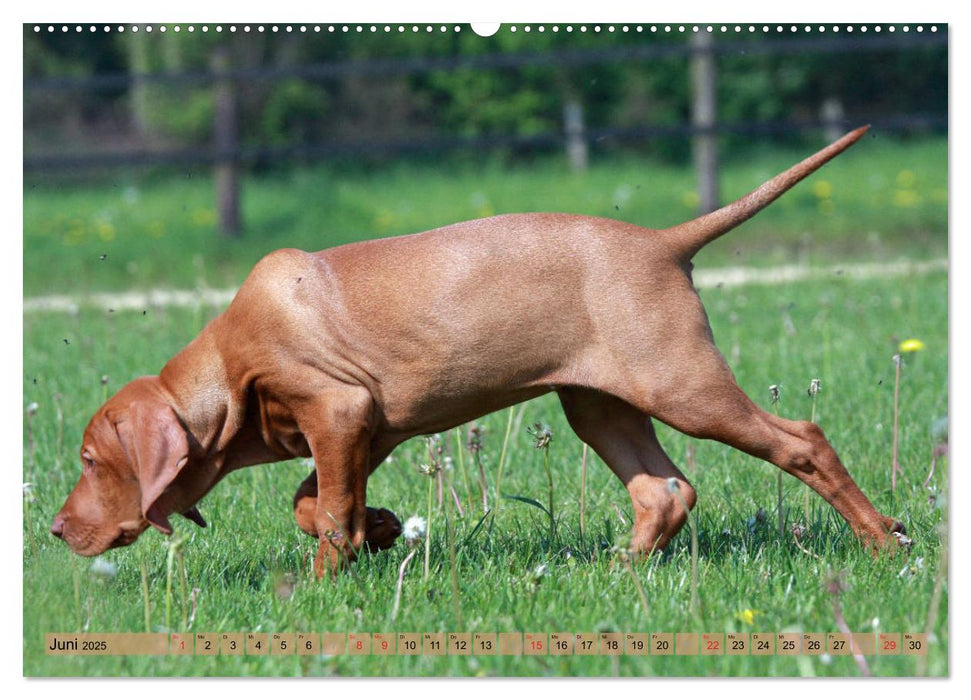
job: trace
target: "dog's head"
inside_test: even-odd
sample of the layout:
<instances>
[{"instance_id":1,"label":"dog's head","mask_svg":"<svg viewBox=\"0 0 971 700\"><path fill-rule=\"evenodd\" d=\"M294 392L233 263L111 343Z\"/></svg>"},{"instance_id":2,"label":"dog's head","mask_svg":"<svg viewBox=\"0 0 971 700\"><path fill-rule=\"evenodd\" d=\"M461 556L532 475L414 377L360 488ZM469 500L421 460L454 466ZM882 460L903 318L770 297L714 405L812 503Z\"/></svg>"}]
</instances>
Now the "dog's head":
<instances>
[{"instance_id":1,"label":"dog's head","mask_svg":"<svg viewBox=\"0 0 971 700\"><path fill-rule=\"evenodd\" d=\"M75 553L87 556L97 555L110 548L128 545L151 525L168 535L173 531L167 515L177 511L201 525L205 524L191 503L182 503L185 499L180 489L172 488L176 478L189 460L188 436L157 377L142 377L129 383L99 409L86 428L81 449L82 471L80 479L53 521L51 532L64 540Z\"/></svg>"}]
</instances>

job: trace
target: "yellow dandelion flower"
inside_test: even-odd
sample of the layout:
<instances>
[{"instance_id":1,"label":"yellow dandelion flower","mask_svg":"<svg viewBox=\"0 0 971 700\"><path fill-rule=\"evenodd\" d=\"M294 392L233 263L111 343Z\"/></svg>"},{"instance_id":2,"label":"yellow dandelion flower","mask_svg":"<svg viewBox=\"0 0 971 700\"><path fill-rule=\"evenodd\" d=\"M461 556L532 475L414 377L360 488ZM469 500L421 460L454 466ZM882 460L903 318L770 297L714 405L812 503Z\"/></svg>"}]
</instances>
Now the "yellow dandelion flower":
<instances>
[{"instance_id":1,"label":"yellow dandelion flower","mask_svg":"<svg viewBox=\"0 0 971 700\"><path fill-rule=\"evenodd\" d=\"M389 211L383 210L376 215L374 219L374 225L379 232L384 232L388 230L394 222L395 217L393 213Z\"/></svg>"},{"instance_id":2,"label":"yellow dandelion flower","mask_svg":"<svg viewBox=\"0 0 971 700\"><path fill-rule=\"evenodd\" d=\"M900 343L899 348L899 352L917 352L926 348L925 344L920 340L915 338L911 338Z\"/></svg>"},{"instance_id":3,"label":"yellow dandelion flower","mask_svg":"<svg viewBox=\"0 0 971 700\"><path fill-rule=\"evenodd\" d=\"M903 208L911 208L917 205L921 199L920 195L915 190L901 190L899 189L894 191L893 200L894 205Z\"/></svg>"},{"instance_id":4,"label":"yellow dandelion flower","mask_svg":"<svg viewBox=\"0 0 971 700\"><path fill-rule=\"evenodd\" d=\"M755 620L756 616L760 614L759 611L754 610L750 609L746 609L736 613L736 617L742 622L747 625L753 625Z\"/></svg>"},{"instance_id":5,"label":"yellow dandelion flower","mask_svg":"<svg viewBox=\"0 0 971 700\"><path fill-rule=\"evenodd\" d=\"M115 238L115 227L109 222L103 221L99 221L97 225L97 232L99 237L102 241L109 242Z\"/></svg>"},{"instance_id":6,"label":"yellow dandelion flower","mask_svg":"<svg viewBox=\"0 0 971 700\"><path fill-rule=\"evenodd\" d=\"M916 176L914 172L909 170L904 170L897 174L896 181L898 186L902 188L912 188L916 183Z\"/></svg>"},{"instance_id":7,"label":"yellow dandelion flower","mask_svg":"<svg viewBox=\"0 0 971 700\"><path fill-rule=\"evenodd\" d=\"M824 180L815 181L812 188L815 196L820 199L828 199L832 194L832 184Z\"/></svg>"},{"instance_id":8,"label":"yellow dandelion flower","mask_svg":"<svg viewBox=\"0 0 971 700\"><path fill-rule=\"evenodd\" d=\"M205 227L213 225L216 220L215 211L208 209L197 209L192 214L192 220L195 225L201 227Z\"/></svg>"}]
</instances>

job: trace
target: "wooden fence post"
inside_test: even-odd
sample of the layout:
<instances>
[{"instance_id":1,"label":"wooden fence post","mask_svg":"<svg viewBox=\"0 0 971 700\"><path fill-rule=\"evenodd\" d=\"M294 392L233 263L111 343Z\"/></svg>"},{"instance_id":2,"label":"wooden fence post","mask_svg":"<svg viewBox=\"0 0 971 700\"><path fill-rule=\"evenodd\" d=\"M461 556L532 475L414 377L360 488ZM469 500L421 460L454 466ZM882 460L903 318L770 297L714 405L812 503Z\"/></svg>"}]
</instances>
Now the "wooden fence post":
<instances>
[{"instance_id":1,"label":"wooden fence post","mask_svg":"<svg viewBox=\"0 0 971 700\"><path fill-rule=\"evenodd\" d=\"M821 111L821 118L823 123L825 139L829 142L837 140L845 131L845 116L842 104L838 97L828 97L822 102Z\"/></svg>"},{"instance_id":2,"label":"wooden fence post","mask_svg":"<svg viewBox=\"0 0 971 700\"><path fill-rule=\"evenodd\" d=\"M143 138L149 135L151 129L149 115L151 108L149 96L149 86L144 82L143 76L151 72L148 43L151 37L143 32L138 33L128 33L126 43L127 55L132 82L130 92L131 112L135 128L139 136Z\"/></svg>"},{"instance_id":3,"label":"wooden fence post","mask_svg":"<svg viewBox=\"0 0 971 700\"><path fill-rule=\"evenodd\" d=\"M231 62L229 48L224 46L214 48L210 58L210 69L215 76L214 87L214 132L215 162L214 173L219 231L224 237L239 238L241 231L241 220L239 206L238 131L235 91L235 85L227 75L231 68Z\"/></svg>"},{"instance_id":4,"label":"wooden fence post","mask_svg":"<svg viewBox=\"0 0 971 700\"><path fill-rule=\"evenodd\" d=\"M692 103L692 123L696 131L693 141L693 153L698 185L699 203L699 214L706 214L718 208L718 168L717 137L715 130L717 122L715 64L714 55L712 51L712 34L702 27L692 36L691 43L692 50L690 62L693 98Z\"/></svg>"},{"instance_id":5,"label":"wooden fence post","mask_svg":"<svg viewBox=\"0 0 971 700\"><path fill-rule=\"evenodd\" d=\"M588 163L588 148L584 133L583 112L582 103L574 97L569 97L564 106L564 127L566 139L566 150L571 169L576 172L586 170Z\"/></svg>"}]
</instances>

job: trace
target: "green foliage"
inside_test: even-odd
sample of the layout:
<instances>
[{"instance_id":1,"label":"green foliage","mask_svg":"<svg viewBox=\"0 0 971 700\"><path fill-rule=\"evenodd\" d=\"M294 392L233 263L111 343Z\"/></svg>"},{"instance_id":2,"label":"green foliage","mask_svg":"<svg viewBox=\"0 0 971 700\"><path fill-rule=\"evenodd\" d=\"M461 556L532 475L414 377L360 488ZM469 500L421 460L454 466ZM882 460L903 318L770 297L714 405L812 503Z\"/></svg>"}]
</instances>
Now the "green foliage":
<instances>
[{"instance_id":1,"label":"green foliage","mask_svg":"<svg viewBox=\"0 0 971 700\"><path fill-rule=\"evenodd\" d=\"M461 68L416 74L383 76L352 74L310 81L292 79L243 81L238 86L243 138L253 144L354 139L359 142L438 136L525 135L560 132L566 99L580 101L589 128L677 125L690 121L690 86L687 56L617 59L589 64L569 60L583 53L646 45L684 48L688 33L580 31L512 31L506 27L490 38L478 37L463 25L460 32L414 32L409 24L403 32L309 32L194 33L82 35L25 31L25 72L32 76L118 72L208 71L210 50L217 44L228 45L235 68L280 67L309 64L416 58L474 57L488 54L533 55L553 52L556 58L548 64L517 67ZM719 119L722 123L818 120L822 101L835 98L842 104L849 119L871 121L883 115L906 113L944 114L947 110L947 47L839 52L760 53L759 43L829 38L819 35L716 35L715 44L739 47L717 57ZM193 145L212 128L205 99L180 100L181 87L158 91L170 102L153 109L151 123L155 132ZM60 123L83 107L86 117L104 117L119 108L119 94L86 94L82 101L61 103L59 111L48 109L50 96L26 94L27 133L46 122ZM687 151L684 140L663 140L648 145L652 152L669 159L685 158ZM26 143L39 149L57 142L29 136ZM724 144L730 153L743 141L732 136ZM91 131L92 148L106 136Z\"/></svg>"},{"instance_id":2,"label":"green foliage","mask_svg":"<svg viewBox=\"0 0 971 700\"><path fill-rule=\"evenodd\" d=\"M316 134L315 125L326 112L327 99L324 91L305 82L290 79L282 82L270 93L263 106L261 117L261 141L268 143L289 143L307 141Z\"/></svg>"},{"instance_id":3,"label":"green foliage","mask_svg":"<svg viewBox=\"0 0 971 700\"><path fill-rule=\"evenodd\" d=\"M213 94L209 91L195 90L180 90L169 88L149 88L149 98L152 108L148 115L152 127L156 133L164 138L170 138L181 144L203 145L209 143L213 129L213 119L215 107Z\"/></svg>"}]
</instances>

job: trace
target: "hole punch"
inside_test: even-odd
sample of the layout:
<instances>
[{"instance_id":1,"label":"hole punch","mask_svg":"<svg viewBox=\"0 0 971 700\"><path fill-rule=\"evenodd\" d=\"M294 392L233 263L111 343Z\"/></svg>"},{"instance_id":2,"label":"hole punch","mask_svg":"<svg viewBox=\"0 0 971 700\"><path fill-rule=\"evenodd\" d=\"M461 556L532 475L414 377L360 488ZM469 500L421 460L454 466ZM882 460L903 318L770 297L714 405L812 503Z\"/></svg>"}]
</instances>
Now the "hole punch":
<instances>
[{"instance_id":1,"label":"hole punch","mask_svg":"<svg viewBox=\"0 0 971 700\"><path fill-rule=\"evenodd\" d=\"M502 24L498 23L472 23L471 26L473 32L482 37L489 37L495 35L499 30Z\"/></svg>"}]
</instances>

